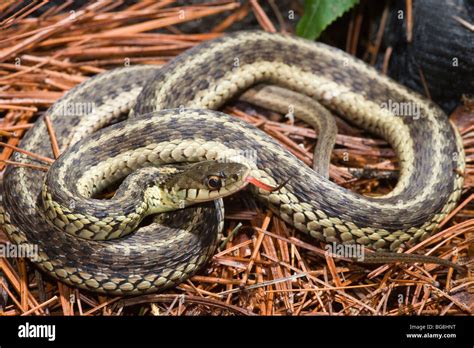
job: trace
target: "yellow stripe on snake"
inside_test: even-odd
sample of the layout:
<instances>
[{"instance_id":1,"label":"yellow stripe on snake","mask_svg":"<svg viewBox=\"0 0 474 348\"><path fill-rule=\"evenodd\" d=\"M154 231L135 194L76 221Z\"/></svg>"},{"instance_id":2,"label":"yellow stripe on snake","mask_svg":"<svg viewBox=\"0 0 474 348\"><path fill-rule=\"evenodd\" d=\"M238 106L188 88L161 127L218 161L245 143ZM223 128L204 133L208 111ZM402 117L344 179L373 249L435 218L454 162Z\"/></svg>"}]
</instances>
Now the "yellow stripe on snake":
<instances>
[{"instance_id":1,"label":"yellow stripe on snake","mask_svg":"<svg viewBox=\"0 0 474 348\"><path fill-rule=\"evenodd\" d=\"M221 199L153 216L151 223L131 233L145 215L158 211L157 205L181 204L173 198L166 197L153 204L153 198L160 184L177 194L184 206L188 205L187 199L208 199L231 193L245 185L240 180L247 175L271 186L285 185L275 191L253 188L256 197L289 224L321 241L341 243L356 243L377 250L392 250L415 244L435 232L440 221L453 210L460 196L463 184L464 155L460 137L443 112L431 102L401 86L355 58L335 48L286 35L257 32L237 32L203 43L181 55L163 67L138 66L114 70L94 77L70 91L46 112L53 123L60 148L64 152L47 174L29 167L9 166L5 174L1 221L14 243L38 246L39 254L33 261L43 270L63 282L89 290L118 294L147 293L171 287L193 275L212 255L223 226L223 204ZM310 168L257 128L215 110L253 85L261 82L284 87L312 98L357 125L386 139L394 149L399 159L400 173L398 183L391 193L382 197L366 197L340 187ZM155 166L205 161L229 162L237 158L245 163L224 174L206 166L196 178L168 179L168 173L155 173ZM46 127L40 118L21 140L21 148L44 156L53 157ZM138 170L127 181L130 188L136 186L137 177L144 177L146 182L140 192L131 193L124 189L111 201L93 198L102 190ZM397 116L384 106L390 104L409 103L420 109L419 117ZM41 163L23 154L15 153L12 160L23 163ZM93 105L93 112L83 113L74 111L71 105ZM118 122L121 116L131 110L127 120L102 129L106 125ZM256 153L256 161L252 161L241 154ZM121 202L121 211L114 209L117 200ZM193 180L198 187L189 186Z\"/></svg>"}]
</instances>

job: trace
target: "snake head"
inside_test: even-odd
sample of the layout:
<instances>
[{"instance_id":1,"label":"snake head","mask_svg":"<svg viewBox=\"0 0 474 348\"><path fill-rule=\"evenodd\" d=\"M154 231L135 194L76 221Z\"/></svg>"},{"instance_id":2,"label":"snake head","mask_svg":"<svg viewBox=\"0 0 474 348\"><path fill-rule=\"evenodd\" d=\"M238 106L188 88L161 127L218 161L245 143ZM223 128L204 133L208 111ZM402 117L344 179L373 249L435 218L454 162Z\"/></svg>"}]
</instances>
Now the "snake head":
<instances>
[{"instance_id":1,"label":"snake head","mask_svg":"<svg viewBox=\"0 0 474 348\"><path fill-rule=\"evenodd\" d=\"M249 182L247 181L250 171L249 167L240 163L224 163L213 161L204 161L184 166L178 173L174 174L164 182L164 188L170 196L174 196L173 200L178 199L184 201L185 206L190 204L208 201L228 196L244 188Z\"/></svg>"}]
</instances>

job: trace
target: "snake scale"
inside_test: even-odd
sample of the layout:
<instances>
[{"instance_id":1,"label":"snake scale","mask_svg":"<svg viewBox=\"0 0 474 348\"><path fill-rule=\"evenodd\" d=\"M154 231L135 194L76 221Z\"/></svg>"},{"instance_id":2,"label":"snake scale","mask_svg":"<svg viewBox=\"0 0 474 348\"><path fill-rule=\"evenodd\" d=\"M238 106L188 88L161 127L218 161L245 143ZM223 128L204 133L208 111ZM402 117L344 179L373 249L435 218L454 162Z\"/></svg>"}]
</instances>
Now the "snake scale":
<instances>
[{"instance_id":1,"label":"snake scale","mask_svg":"<svg viewBox=\"0 0 474 348\"><path fill-rule=\"evenodd\" d=\"M1 222L13 242L27 246L38 246L38 255L33 261L43 270L63 282L89 290L115 294L147 293L171 287L185 280L199 269L214 252L218 237L223 228L223 205L220 199L176 211L157 215L135 232L119 239L99 241L75 237L99 224L110 231L110 216L96 222L73 213L83 202L95 202L90 197L139 168L165 164L216 160L256 153L256 161L247 160L251 175L266 184L275 186L286 181L284 186L275 191L253 188L256 197L284 220L300 231L326 242L355 243L377 250L396 250L400 247L412 245L432 234L441 220L452 211L460 197L463 184L464 154L459 134L437 106L386 77L364 63L333 47L286 35L253 31L232 33L200 44L180 55L163 67L137 66L113 70L96 76L75 87L48 110L62 154L55 179L48 182L53 200L61 198L60 192L75 192L81 195L71 204L54 202L50 213L63 219L62 225L70 225L72 233L65 233L47 223L39 202L45 177L44 172L21 166L9 166L5 172ZM310 168L257 128L215 110L253 85L262 82L283 87L310 97L357 125L386 139L398 155L400 170L399 180L393 191L382 197L366 197L340 187ZM21 141L22 149L53 158L46 125L39 119ZM388 102L412 104L420 108L420 117L399 116L384 107ZM67 106L92 102L93 112L81 114L65 113ZM38 160L16 152L12 158L15 162L42 164ZM130 115L120 123L124 114Z\"/></svg>"}]
</instances>

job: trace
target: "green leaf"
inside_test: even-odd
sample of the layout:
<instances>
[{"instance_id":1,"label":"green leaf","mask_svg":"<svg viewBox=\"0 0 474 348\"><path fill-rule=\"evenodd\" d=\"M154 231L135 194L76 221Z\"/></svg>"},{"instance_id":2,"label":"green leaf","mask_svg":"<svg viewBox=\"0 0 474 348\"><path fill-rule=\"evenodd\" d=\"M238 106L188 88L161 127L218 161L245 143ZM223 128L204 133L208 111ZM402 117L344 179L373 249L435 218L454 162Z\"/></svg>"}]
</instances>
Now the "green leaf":
<instances>
[{"instance_id":1,"label":"green leaf","mask_svg":"<svg viewBox=\"0 0 474 348\"><path fill-rule=\"evenodd\" d=\"M312 40L318 38L322 31L323 31L333 22L345 12L347 11L360 1L358 0L305 0L304 5L305 11L303 16L297 25L296 30L296 35Z\"/></svg>"}]
</instances>

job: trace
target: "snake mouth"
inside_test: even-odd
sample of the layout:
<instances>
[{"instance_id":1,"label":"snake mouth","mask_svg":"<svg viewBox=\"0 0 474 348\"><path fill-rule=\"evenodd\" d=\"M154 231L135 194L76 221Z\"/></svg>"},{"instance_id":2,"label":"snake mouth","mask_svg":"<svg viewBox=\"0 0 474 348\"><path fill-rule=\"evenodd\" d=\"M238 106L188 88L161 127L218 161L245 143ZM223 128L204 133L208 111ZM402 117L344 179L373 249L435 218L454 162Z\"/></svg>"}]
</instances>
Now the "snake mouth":
<instances>
[{"instance_id":1,"label":"snake mouth","mask_svg":"<svg viewBox=\"0 0 474 348\"><path fill-rule=\"evenodd\" d=\"M189 188L182 190L187 198L192 204L196 203L200 203L229 196L245 188L250 183L247 179L250 173L250 168L241 164L235 163L229 163L225 164L218 164L219 172L214 175L210 175L205 178L205 183L207 186ZM210 187L210 180L218 180L218 186L215 188Z\"/></svg>"},{"instance_id":2,"label":"snake mouth","mask_svg":"<svg viewBox=\"0 0 474 348\"><path fill-rule=\"evenodd\" d=\"M250 184L254 185L254 186L267 191L271 192L279 189L280 186L275 187L267 184L254 177L247 175L243 180L233 184L226 187L223 187L217 190L209 191L207 193L208 197L201 199L197 198L193 200L196 202L203 202L213 198L217 199L218 198L223 198L231 195L243 189Z\"/></svg>"},{"instance_id":3,"label":"snake mouth","mask_svg":"<svg viewBox=\"0 0 474 348\"><path fill-rule=\"evenodd\" d=\"M223 198L231 195L239 191L244 188L249 184L245 181L241 183L229 185L228 187L223 187L219 189L210 191L204 190L199 190L203 196L204 195L206 196L202 198L197 197L193 199L194 204L195 203L200 203L215 199Z\"/></svg>"},{"instance_id":4,"label":"snake mouth","mask_svg":"<svg viewBox=\"0 0 474 348\"><path fill-rule=\"evenodd\" d=\"M213 198L217 199L218 198L223 198L231 195L243 189L250 184L254 185L254 186L267 191L271 192L280 189L280 185L275 187L267 184L254 177L248 175L244 177L244 179L227 187L223 187L217 190L209 191L207 193L207 197L202 199L196 198L193 200L196 202L203 202Z\"/></svg>"}]
</instances>

